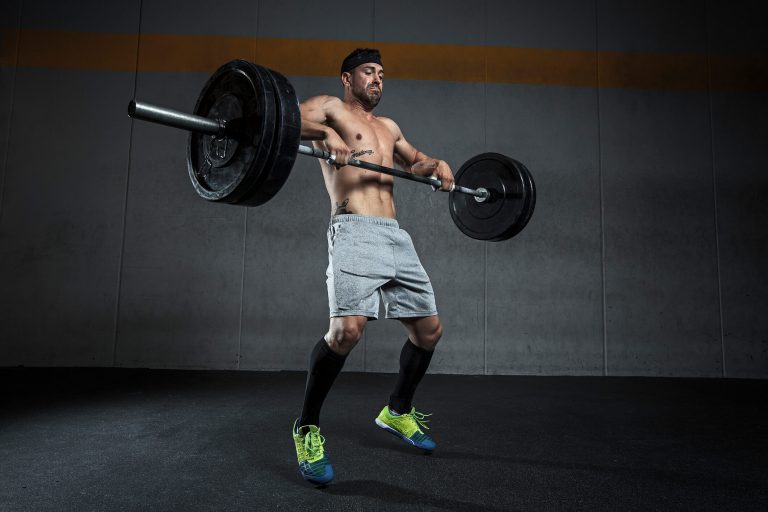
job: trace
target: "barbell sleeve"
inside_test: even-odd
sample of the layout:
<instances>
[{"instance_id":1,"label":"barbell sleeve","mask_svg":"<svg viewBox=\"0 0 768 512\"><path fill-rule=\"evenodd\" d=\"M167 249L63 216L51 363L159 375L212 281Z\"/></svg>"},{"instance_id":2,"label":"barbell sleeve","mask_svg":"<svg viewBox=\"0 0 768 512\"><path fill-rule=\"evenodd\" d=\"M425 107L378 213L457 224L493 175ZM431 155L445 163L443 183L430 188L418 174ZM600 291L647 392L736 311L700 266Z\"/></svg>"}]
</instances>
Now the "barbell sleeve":
<instances>
[{"instance_id":1,"label":"barbell sleeve","mask_svg":"<svg viewBox=\"0 0 768 512\"><path fill-rule=\"evenodd\" d=\"M226 136L226 123L223 121L186 113L146 103L131 100L128 106L128 113L130 117L185 130L194 132L220 136Z\"/></svg>"}]
</instances>

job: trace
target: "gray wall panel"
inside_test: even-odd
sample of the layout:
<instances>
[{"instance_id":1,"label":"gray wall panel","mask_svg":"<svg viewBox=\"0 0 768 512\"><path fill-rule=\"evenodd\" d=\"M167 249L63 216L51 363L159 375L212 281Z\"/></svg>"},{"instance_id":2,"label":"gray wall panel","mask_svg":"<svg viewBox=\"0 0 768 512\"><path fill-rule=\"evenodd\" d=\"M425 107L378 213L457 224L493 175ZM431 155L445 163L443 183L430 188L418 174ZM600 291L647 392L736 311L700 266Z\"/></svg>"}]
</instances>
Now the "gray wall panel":
<instances>
[{"instance_id":1,"label":"gray wall panel","mask_svg":"<svg viewBox=\"0 0 768 512\"><path fill-rule=\"evenodd\" d=\"M706 0L707 16L710 51L714 54L728 54L762 56L768 55L768 33L765 29L765 21L768 17L768 4L758 0Z\"/></svg>"},{"instance_id":2,"label":"gray wall panel","mask_svg":"<svg viewBox=\"0 0 768 512\"><path fill-rule=\"evenodd\" d=\"M529 48L580 49L595 50L595 0L544 0L536 2L536 8L532 8L528 0L487 0L487 44L491 46L504 46Z\"/></svg>"},{"instance_id":3,"label":"gray wall panel","mask_svg":"<svg viewBox=\"0 0 768 512\"><path fill-rule=\"evenodd\" d=\"M579 88L488 85L488 150L504 153L523 162L534 176L537 187L537 201L535 213L524 231L511 240L488 245L488 287L487 368L489 373L562 374L601 374L603 364L601 265L600 196L597 154L596 92L590 88Z\"/></svg>"},{"instance_id":4,"label":"gray wall panel","mask_svg":"<svg viewBox=\"0 0 768 512\"><path fill-rule=\"evenodd\" d=\"M4 341L0 364L57 365L111 365L114 335L117 280L129 125L114 107L132 94L133 74L86 71L53 71L25 69L22 61L15 80L13 121L7 164L0 238L2 248L2 304L12 322L4 322L0 336ZM22 7L22 29L46 28L76 30L97 26L117 31L135 30L138 23L138 2L104 7L88 3L60 7L56 2L25 2ZM88 126L87 133L76 126Z\"/></svg>"},{"instance_id":5,"label":"gray wall panel","mask_svg":"<svg viewBox=\"0 0 768 512\"><path fill-rule=\"evenodd\" d=\"M63 2L56 0L23 0L22 21L24 28L71 31L98 32L136 33L138 24L138 16L140 4L140 0L126 0L118 2L106 2L98 0L79 0L75 2Z\"/></svg>"},{"instance_id":6,"label":"gray wall panel","mask_svg":"<svg viewBox=\"0 0 768 512\"><path fill-rule=\"evenodd\" d=\"M653 0L640 2L636 0L598 0L597 5L599 51L652 52L675 53L706 52L705 7L703 3L697 0L684 0L673 2L662 0Z\"/></svg>"},{"instance_id":7,"label":"gray wall panel","mask_svg":"<svg viewBox=\"0 0 768 512\"><path fill-rule=\"evenodd\" d=\"M236 207L204 201L194 192L186 170L186 132L139 121L134 121L123 258L116 363L124 366L145 365L155 367L197 367L232 368L237 367L243 250L244 212ZM207 74L140 73L137 86L137 98L190 112L206 78Z\"/></svg>"},{"instance_id":8,"label":"gray wall panel","mask_svg":"<svg viewBox=\"0 0 768 512\"><path fill-rule=\"evenodd\" d=\"M375 8L375 26L374 35L376 41L412 43L467 45L485 45L485 3L477 3L471 6L460 0L391 0L384 2L377 2Z\"/></svg>"},{"instance_id":9,"label":"gray wall panel","mask_svg":"<svg viewBox=\"0 0 768 512\"><path fill-rule=\"evenodd\" d=\"M768 232L765 227L768 216L768 177L764 160L765 142L768 135L768 103L764 95L740 95L721 93L713 97L713 119L714 157L716 173L720 260L726 376L743 378L768 377L768 292Z\"/></svg>"},{"instance_id":10,"label":"gray wall panel","mask_svg":"<svg viewBox=\"0 0 768 512\"><path fill-rule=\"evenodd\" d=\"M719 376L722 367L714 220L714 208L708 98L703 94L600 89L601 153L604 199L605 274L607 367L608 374ZM705 6L698 2L670 3L657 1L645 3L627 2L598 2L598 50L603 51L677 52L706 52Z\"/></svg>"},{"instance_id":11,"label":"gray wall panel","mask_svg":"<svg viewBox=\"0 0 768 512\"><path fill-rule=\"evenodd\" d=\"M725 375L731 377L768 377L768 319L764 312L768 310L768 234L766 230L768 186L763 154L768 134L768 104L764 93L748 94L729 92L715 92L712 96L712 132L718 220L720 277L722 300ZM709 47L715 57L730 54L765 57L768 53L768 37L764 24L768 8L764 2L739 2L708 1ZM727 77L718 76L723 70L713 69L713 84Z\"/></svg>"},{"instance_id":12,"label":"gray wall panel","mask_svg":"<svg viewBox=\"0 0 768 512\"><path fill-rule=\"evenodd\" d=\"M119 73L18 69L0 238L0 296L4 317L13 320L0 322L0 364L51 365L110 365L114 334L115 304L121 236L122 199L124 194L129 125L122 110L114 109L132 94L132 74ZM87 132L73 126L73 120L89 128ZM57 94L50 94L52 82L56 84Z\"/></svg>"},{"instance_id":13,"label":"gray wall panel","mask_svg":"<svg viewBox=\"0 0 768 512\"><path fill-rule=\"evenodd\" d=\"M718 299L708 98L704 95L605 90L600 94L601 152L604 184L608 374L716 376L721 373L720 329Z\"/></svg>"},{"instance_id":14,"label":"gray wall panel","mask_svg":"<svg viewBox=\"0 0 768 512\"><path fill-rule=\"evenodd\" d=\"M122 272L119 325L115 364L119 366L135 367L214 368L237 369L242 261L242 212L236 212L215 216L190 206L173 215L165 214L136 199L137 189L132 186ZM142 172L162 172L171 166L138 158L132 168L132 178L137 179ZM166 192L173 192L157 180L156 185ZM211 205L216 210L225 206Z\"/></svg>"},{"instance_id":15,"label":"gray wall panel","mask_svg":"<svg viewBox=\"0 0 768 512\"><path fill-rule=\"evenodd\" d=\"M351 0L331 0L323 2L290 1L286 2L272 2L261 0L259 4L258 36L263 37L332 40L371 40L373 33L374 0L359 1Z\"/></svg>"},{"instance_id":16,"label":"gray wall panel","mask_svg":"<svg viewBox=\"0 0 768 512\"><path fill-rule=\"evenodd\" d=\"M253 37L256 33L258 1L246 0L218 0L214 5L211 1L197 0L145 0L142 4L142 22L141 29L143 33L240 36Z\"/></svg>"}]
</instances>

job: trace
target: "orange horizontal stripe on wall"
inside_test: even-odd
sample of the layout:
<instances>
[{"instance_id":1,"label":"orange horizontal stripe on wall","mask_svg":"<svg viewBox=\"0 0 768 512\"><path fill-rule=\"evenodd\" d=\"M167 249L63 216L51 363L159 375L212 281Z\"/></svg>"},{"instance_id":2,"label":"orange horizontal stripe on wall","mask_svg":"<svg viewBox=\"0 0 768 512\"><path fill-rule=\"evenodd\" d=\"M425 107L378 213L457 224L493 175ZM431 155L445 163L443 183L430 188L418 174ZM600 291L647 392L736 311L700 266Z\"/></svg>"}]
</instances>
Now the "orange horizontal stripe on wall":
<instances>
[{"instance_id":1,"label":"orange horizontal stripe on wall","mask_svg":"<svg viewBox=\"0 0 768 512\"><path fill-rule=\"evenodd\" d=\"M23 30L18 33L18 67L65 69L84 69L126 71L135 69L138 34L67 32L36 30Z\"/></svg>"},{"instance_id":2,"label":"orange horizontal stripe on wall","mask_svg":"<svg viewBox=\"0 0 768 512\"><path fill-rule=\"evenodd\" d=\"M709 87L709 78L707 55L644 53L604 52L599 52L599 83L600 87L621 88L654 89L684 91L706 91Z\"/></svg>"},{"instance_id":3,"label":"orange horizontal stripe on wall","mask_svg":"<svg viewBox=\"0 0 768 512\"><path fill-rule=\"evenodd\" d=\"M712 56L696 54L675 54L522 48L357 41L288 39L204 35L132 34L21 30L0 33L0 65L33 68L133 71L137 68L141 71L196 72L210 73L226 61L236 58L251 60L293 76L338 76L340 58L358 46L375 46L382 49L388 79L401 79L576 86L682 91L706 91L710 87L716 90L768 92L768 57Z\"/></svg>"}]
</instances>

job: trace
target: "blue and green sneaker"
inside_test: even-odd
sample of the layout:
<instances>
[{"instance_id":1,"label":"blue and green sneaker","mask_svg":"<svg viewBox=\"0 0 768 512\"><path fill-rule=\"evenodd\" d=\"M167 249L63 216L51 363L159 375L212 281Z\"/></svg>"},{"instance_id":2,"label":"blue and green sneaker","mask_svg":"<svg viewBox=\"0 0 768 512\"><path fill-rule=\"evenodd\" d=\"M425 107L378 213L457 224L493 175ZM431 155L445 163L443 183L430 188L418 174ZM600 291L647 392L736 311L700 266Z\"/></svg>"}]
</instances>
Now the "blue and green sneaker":
<instances>
[{"instance_id":1,"label":"blue and green sneaker","mask_svg":"<svg viewBox=\"0 0 768 512\"><path fill-rule=\"evenodd\" d=\"M321 436L319 427L312 425L299 427L298 419L294 422L292 433L295 444L300 473L303 478L311 483L318 485L323 485L328 483L332 480L334 475L332 466L327 456L324 452L323 446L325 442L325 438Z\"/></svg>"},{"instance_id":2,"label":"blue and green sneaker","mask_svg":"<svg viewBox=\"0 0 768 512\"><path fill-rule=\"evenodd\" d=\"M431 415L417 412L413 407L409 413L397 415L391 413L389 407L385 406L375 420L376 424L383 429L395 435L410 444L427 452L431 452L436 448L436 444L422 429L428 430L426 417Z\"/></svg>"}]
</instances>

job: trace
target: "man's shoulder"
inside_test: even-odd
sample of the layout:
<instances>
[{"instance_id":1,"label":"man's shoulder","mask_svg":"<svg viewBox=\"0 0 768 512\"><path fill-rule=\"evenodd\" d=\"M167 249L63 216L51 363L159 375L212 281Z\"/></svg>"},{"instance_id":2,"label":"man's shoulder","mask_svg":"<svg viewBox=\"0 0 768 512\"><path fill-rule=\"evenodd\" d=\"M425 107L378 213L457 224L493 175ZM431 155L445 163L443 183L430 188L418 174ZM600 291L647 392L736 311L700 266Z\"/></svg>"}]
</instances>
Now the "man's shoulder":
<instances>
[{"instance_id":1,"label":"man's shoulder","mask_svg":"<svg viewBox=\"0 0 768 512\"><path fill-rule=\"evenodd\" d=\"M306 104L322 105L325 108L336 108L343 107L343 101L339 98L335 96L329 95L317 95L306 99L303 103Z\"/></svg>"},{"instance_id":2,"label":"man's shoulder","mask_svg":"<svg viewBox=\"0 0 768 512\"><path fill-rule=\"evenodd\" d=\"M396 134L400 132L399 126L397 124L394 120L388 117L380 116L376 116L376 119L388 127L393 134Z\"/></svg>"}]
</instances>

